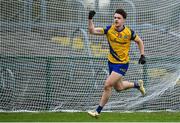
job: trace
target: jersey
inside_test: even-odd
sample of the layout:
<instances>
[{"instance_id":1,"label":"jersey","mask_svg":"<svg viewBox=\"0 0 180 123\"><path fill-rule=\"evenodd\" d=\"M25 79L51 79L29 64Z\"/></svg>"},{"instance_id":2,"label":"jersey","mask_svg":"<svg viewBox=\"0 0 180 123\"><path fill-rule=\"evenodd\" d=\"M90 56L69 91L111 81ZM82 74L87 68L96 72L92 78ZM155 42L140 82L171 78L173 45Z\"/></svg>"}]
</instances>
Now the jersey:
<instances>
[{"instance_id":1,"label":"jersey","mask_svg":"<svg viewBox=\"0 0 180 123\"><path fill-rule=\"evenodd\" d=\"M131 40L135 40L138 36L134 31L129 28L130 27L124 26L124 28L120 31L116 31L114 25L110 25L112 26L107 26L104 30L104 34L106 34L109 45L110 51L108 55L108 59L111 63L115 63L124 64L128 63L130 59L129 57L129 53L131 42Z\"/></svg>"}]
</instances>

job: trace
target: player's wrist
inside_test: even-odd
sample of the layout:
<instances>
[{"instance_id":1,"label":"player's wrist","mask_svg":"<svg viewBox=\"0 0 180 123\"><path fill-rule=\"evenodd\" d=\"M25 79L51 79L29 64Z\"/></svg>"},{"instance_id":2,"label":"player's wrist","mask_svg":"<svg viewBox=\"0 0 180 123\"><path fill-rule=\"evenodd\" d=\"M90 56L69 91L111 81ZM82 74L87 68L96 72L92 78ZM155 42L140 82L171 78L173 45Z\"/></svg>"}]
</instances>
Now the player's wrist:
<instances>
[{"instance_id":1,"label":"player's wrist","mask_svg":"<svg viewBox=\"0 0 180 123\"><path fill-rule=\"evenodd\" d=\"M88 17L89 21L90 20L94 19L92 17Z\"/></svg>"},{"instance_id":2,"label":"player's wrist","mask_svg":"<svg viewBox=\"0 0 180 123\"><path fill-rule=\"evenodd\" d=\"M143 54L141 54L141 57L145 57L145 55Z\"/></svg>"}]
</instances>

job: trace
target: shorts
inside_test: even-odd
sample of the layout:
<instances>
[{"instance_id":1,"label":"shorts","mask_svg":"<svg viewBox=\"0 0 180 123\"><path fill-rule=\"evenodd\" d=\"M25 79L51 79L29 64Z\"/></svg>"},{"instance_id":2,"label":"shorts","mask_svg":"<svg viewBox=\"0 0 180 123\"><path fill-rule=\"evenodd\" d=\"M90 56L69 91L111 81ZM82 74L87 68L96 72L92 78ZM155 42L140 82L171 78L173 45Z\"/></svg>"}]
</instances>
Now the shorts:
<instances>
[{"instance_id":1,"label":"shorts","mask_svg":"<svg viewBox=\"0 0 180 123\"><path fill-rule=\"evenodd\" d=\"M125 76L126 71L127 72L129 65L129 63L123 64L111 63L109 60L108 62L109 69L109 73L110 75L112 71L113 71L122 75L123 76Z\"/></svg>"}]
</instances>

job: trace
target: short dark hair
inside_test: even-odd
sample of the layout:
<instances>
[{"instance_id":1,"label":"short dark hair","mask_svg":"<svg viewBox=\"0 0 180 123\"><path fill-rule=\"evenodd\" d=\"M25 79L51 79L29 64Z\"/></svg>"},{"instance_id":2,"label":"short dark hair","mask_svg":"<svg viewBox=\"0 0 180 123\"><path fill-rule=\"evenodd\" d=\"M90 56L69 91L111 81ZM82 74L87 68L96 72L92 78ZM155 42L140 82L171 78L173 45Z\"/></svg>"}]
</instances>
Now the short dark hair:
<instances>
[{"instance_id":1,"label":"short dark hair","mask_svg":"<svg viewBox=\"0 0 180 123\"><path fill-rule=\"evenodd\" d=\"M122 9L118 9L114 12L117 13L123 16L124 19L126 19L127 15L127 13Z\"/></svg>"}]
</instances>

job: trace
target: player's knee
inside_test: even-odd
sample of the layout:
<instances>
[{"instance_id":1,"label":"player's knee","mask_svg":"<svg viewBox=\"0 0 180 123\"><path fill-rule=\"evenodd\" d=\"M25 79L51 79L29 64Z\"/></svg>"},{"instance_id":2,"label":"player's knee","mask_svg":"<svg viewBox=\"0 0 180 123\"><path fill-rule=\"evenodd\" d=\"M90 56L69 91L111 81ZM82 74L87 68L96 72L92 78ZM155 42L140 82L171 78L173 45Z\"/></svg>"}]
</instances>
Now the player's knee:
<instances>
[{"instance_id":1,"label":"player's knee","mask_svg":"<svg viewBox=\"0 0 180 123\"><path fill-rule=\"evenodd\" d=\"M110 91L112 87L113 86L104 86L104 90L106 91Z\"/></svg>"},{"instance_id":2,"label":"player's knee","mask_svg":"<svg viewBox=\"0 0 180 123\"><path fill-rule=\"evenodd\" d=\"M119 92L124 90L123 86L119 85L117 88L115 85L114 89L118 92Z\"/></svg>"},{"instance_id":3,"label":"player's knee","mask_svg":"<svg viewBox=\"0 0 180 123\"><path fill-rule=\"evenodd\" d=\"M117 91L115 92L120 92L124 89L121 89L113 88Z\"/></svg>"},{"instance_id":4,"label":"player's knee","mask_svg":"<svg viewBox=\"0 0 180 123\"><path fill-rule=\"evenodd\" d=\"M117 89L114 88L116 92L121 92L121 90Z\"/></svg>"},{"instance_id":5,"label":"player's knee","mask_svg":"<svg viewBox=\"0 0 180 123\"><path fill-rule=\"evenodd\" d=\"M112 84L111 83L106 81L104 85L104 90L111 90L112 86Z\"/></svg>"}]
</instances>

